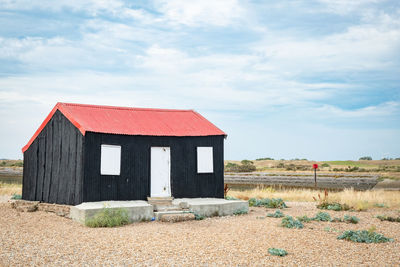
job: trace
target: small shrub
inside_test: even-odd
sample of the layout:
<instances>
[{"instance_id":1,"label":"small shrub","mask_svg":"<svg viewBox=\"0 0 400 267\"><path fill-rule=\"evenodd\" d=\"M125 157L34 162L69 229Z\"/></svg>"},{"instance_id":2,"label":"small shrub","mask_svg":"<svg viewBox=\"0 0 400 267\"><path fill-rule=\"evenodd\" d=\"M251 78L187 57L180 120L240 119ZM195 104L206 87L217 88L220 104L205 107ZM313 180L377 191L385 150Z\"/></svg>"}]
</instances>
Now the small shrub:
<instances>
[{"instance_id":1,"label":"small shrub","mask_svg":"<svg viewBox=\"0 0 400 267\"><path fill-rule=\"evenodd\" d=\"M249 211L242 209L241 209L234 211L234 213L232 214L237 215L241 215L249 213L247 212Z\"/></svg>"},{"instance_id":2,"label":"small shrub","mask_svg":"<svg viewBox=\"0 0 400 267\"><path fill-rule=\"evenodd\" d=\"M331 221L331 217L328 213L324 212L318 212L314 218L312 218L312 220L319 221Z\"/></svg>"},{"instance_id":3,"label":"small shrub","mask_svg":"<svg viewBox=\"0 0 400 267\"><path fill-rule=\"evenodd\" d=\"M295 228L300 229L304 227L302 223L298 220L293 219L293 217L287 215L282 219L281 226L288 228Z\"/></svg>"},{"instance_id":4,"label":"small shrub","mask_svg":"<svg viewBox=\"0 0 400 267\"><path fill-rule=\"evenodd\" d=\"M273 160L275 159L268 157L264 157L266 158L257 158L256 161L267 160Z\"/></svg>"},{"instance_id":5,"label":"small shrub","mask_svg":"<svg viewBox=\"0 0 400 267\"><path fill-rule=\"evenodd\" d=\"M12 167L23 167L23 162L21 161L17 161L19 162L16 162L10 165Z\"/></svg>"},{"instance_id":6,"label":"small shrub","mask_svg":"<svg viewBox=\"0 0 400 267\"><path fill-rule=\"evenodd\" d=\"M241 165L239 165L239 170L237 171L242 172L251 172L256 171L256 166L254 166L253 162L248 160L242 160Z\"/></svg>"},{"instance_id":7,"label":"small shrub","mask_svg":"<svg viewBox=\"0 0 400 267\"><path fill-rule=\"evenodd\" d=\"M195 220L201 220L205 219L205 216L201 215L197 213L194 213L195 217Z\"/></svg>"},{"instance_id":8,"label":"small shrub","mask_svg":"<svg viewBox=\"0 0 400 267\"><path fill-rule=\"evenodd\" d=\"M276 210L275 213L271 213L267 214L267 217L280 218L284 217L284 215L280 210Z\"/></svg>"},{"instance_id":9,"label":"small shrub","mask_svg":"<svg viewBox=\"0 0 400 267\"><path fill-rule=\"evenodd\" d=\"M285 168L285 164L281 162L282 163L278 163L276 167L277 168Z\"/></svg>"},{"instance_id":10,"label":"small shrub","mask_svg":"<svg viewBox=\"0 0 400 267\"><path fill-rule=\"evenodd\" d=\"M318 201L316 197L313 197L314 201L317 201L318 203L316 207L319 209L324 209L338 211L344 210L348 210L351 208L346 204L341 204L337 202L330 202L328 199L328 192L325 188L324 192L324 196L322 198L320 194L318 194Z\"/></svg>"},{"instance_id":11,"label":"small shrub","mask_svg":"<svg viewBox=\"0 0 400 267\"><path fill-rule=\"evenodd\" d=\"M337 237L337 239L342 239L354 242L363 243L378 243L391 242L394 240L393 239L385 237L384 235L374 232L376 231L372 231L362 230L363 231L358 230L358 231L349 230L342 233L342 234Z\"/></svg>"},{"instance_id":12,"label":"small shrub","mask_svg":"<svg viewBox=\"0 0 400 267\"><path fill-rule=\"evenodd\" d=\"M377 203L373 206L381 208L385 208L387 206L383 203Z\"/></svg>"},{"instance_id":13,"label":"small shrub","mask_svg":"<svg viewBox=\"0 0 400 267\"><path fill-rule=\"evenodd\" d=\"M227 163L227 165L225 165L225 170L223 171L230 172L238 172L239 170L239 165L235 163Z\"/></svg>"},{"instance_id":14,"label":"small shrub","mask_svg":"<svg viewBox=\"0 0 400 267\"><path fill-rule=\"evenodd\" d=\"M22 197L20 194L13 194L11 198L12 199L18 200L23 198Z\"/></svg>"},{"instance_id":15,"label":"small shrub","mask_svg":"<svg viewBox=\"0 0 400 267\"><path fill-rule=\"evenodd\" d=\"M346 222L354 224L356 224L361 220L355 216L345 215L344 214L344 218L343 221Z\"/></svg>"},{"instance_id":16,"label":"small shrub","mask_svg":"<svg viewBox=\"0 0 400 267\"><path fill-rule=\"evenodd\" d=\"M308 222L312 221L312 218L307 217L309 216L303 215L305 216L300 216L296 218L301 222Z\"/></svg>"},{"instance_id":17,"label":"small shrub","mask_svg":"<svg viewBox=\"0 0 400 267\"><path fill-rule=\"evenodd\" d=\"M228 200L237 200L239 199L234 197L228 196L226 196L225 199Z\"/></svg>"},{"instance_id":18,"label":"small shrub","mask_svg":"<svg viewBox=\"0 0 400 267\"><path fill-rule=\"evenodd\" d=\"M340 231L334 228L329 227L325 227L324 230L324 231L331 232L338 232Z\"/></svg>"},{"instance_id":19,"label":"small shrub","mask_svg":"<svg viewBox=\"0 0 400 267\"><path fill-rule=\"evenodd\" d=\"M256 166L254 166L253 162L249 160L242 160L240 165L235 163L227 163L225 166L225 170L223 171L230 172L252 172L256 170Z\"/></svg>"},{"instance_id":20,"label":"small shrub","mask_svg":"<svg viewBox=\"0 0 400 267\"><path fill-rule=\"evenodd\" d=\"M377 215L379 216L375 216L380 220L383 221L396 222L400 222L400 216L396 218L397 217L392 217L384 215Z\"/></svg>"},{"instance_id":21,"label":"small shrub","mask_svg":"<svg viewBox=\"0 0 400 267\"><path fill-rule=\"evenodd\" d=\"M295 171L296 169L296 165L292 164L287 165L285 166L285 170L290 171Z\"/></svg>"},{"instance_id":22,"label":"small shrub","mask_svg":"<svg viewBox=\"0 0 400 267\"><path fill-rule=\"evenodd\" d=\"M323 209L337 211L346 211L350 209L350 208L347 204L343 204L336 202L323 202L317 205L318 210L319 209Z\"/></svg>"},{"instance_id":23,"label":"small shrub","mask_svg":"<svg viewBox=\"0 0 400 267\"><path fill-rule=\"evenodd\" d=\"M257 207L259 206L263 206L267 208L287 208L287 206L283 200L279 198L276 199L272 198L271 199L267 198L261 199L252 198L250 199L249 200L249 206L253 206Z\"/></svg>"},{"instance_id":24,"label":"small shrub","mask_svg":"<svg viewBox=\"0 0 400 267\"><path fill-rule=\"evenodd\" d=\"M363 156L365 157L360 157L359 160L372 160L372 157L370 156Z\"/></svg>"},{"instance_id":25,"label":"small shrub","mask_svg":"<svg viewBox=\"0 0 400 267\"><path fill-rule=\"evenodd\" d=\"M288 254L286 250L282 249L273 248L269 248L268 251L271 255L277 256L281 256L282 257L287 255Z\"/></svg>"},{"instance_id":26,"label":"small shrub","mask_svg":"<svg viewBox=\"0 0 400 267\"><path fill-rule=\"evenodd\" d=\"M92 218L88 220L85 224L89 227L113 227L125 225L129 223L129 218L128 213L126 209L119 208L117 209L103 208L102 211L97 214Z\"/></svg>"},{"instance_id":27,"label":"small shrub","mask_svg":"<svg viewBox=\"0 0 400 267\"><path fill-rule=\"evenodd\" d=\"M327 163L322 163L321 167L329 167L331 166Z\"/></svg>"}]
</instances>

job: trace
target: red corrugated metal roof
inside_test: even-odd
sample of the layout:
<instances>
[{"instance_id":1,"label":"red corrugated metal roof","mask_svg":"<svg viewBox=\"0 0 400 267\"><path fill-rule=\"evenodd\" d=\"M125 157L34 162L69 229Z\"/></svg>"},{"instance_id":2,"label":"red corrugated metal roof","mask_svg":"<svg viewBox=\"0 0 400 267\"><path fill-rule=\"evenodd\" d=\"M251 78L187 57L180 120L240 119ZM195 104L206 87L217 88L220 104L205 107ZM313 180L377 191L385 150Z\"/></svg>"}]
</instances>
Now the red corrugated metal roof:
<instances>
[{"instance_id":1,"label":"red corrugated metal roof","mask_svg":"<svg viewBox=\"0 0 400 267\"><path fill-rule=\"evenodd\" d=\"M192 110L153 109L143 108L134 108L92 105L65 103L58 103L53 109L30 140L27 145L21 149L24 153L43 129L57 110L70 120L80 131L84 136L87 131L91 132L117 134L132 135L169 136L196 136L227 135L198 113Z\"/></svg>"}]
</instances>

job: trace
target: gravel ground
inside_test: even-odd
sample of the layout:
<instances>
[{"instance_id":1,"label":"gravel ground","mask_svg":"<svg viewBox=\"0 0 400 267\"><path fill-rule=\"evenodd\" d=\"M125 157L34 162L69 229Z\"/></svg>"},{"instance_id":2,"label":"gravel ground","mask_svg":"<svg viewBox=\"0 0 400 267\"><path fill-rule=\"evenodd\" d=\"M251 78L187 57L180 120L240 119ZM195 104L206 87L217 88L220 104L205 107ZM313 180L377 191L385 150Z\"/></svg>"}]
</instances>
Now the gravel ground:
<instances>
[{"instance_id":1,"label":"gravel ground","mask_svg":"<svg viewBox=\"0 0 400 267\"><path fill-rule=\"evenodd\" d=\"M250 208L250 213L246 215L210 218L200 221L191 221L178 223L144 222L117 228L88 228L65 218L46 212L21 213L10 208L8 204L2 203L0 207L0 266L11 266L44 265L49 266L74 265L83 266L104 265L123 266L127 265L144 266L260 266L345 266L400 266L400 223L381 222L374 217L379 214L400 215L399 210L376 209L365 212L329 212L332 217L341 217L345 214L355 215L362 220L357 225L342 223L318 222L306 223L304 229L287 229L279 226L281 218L260 218L275 210L262 208ZM394 238L394 242L377 244L362 244L335 239L341 231L352 229L367 229L374 225L379 232L388 237ZM282 213L294 216L306 215L313 216L318 212L314 203L288 202L290 208L284 209ZM285 257L270 256L267 250L272 247L286 249L289 254Z\"/></svg>"}]
</instances>

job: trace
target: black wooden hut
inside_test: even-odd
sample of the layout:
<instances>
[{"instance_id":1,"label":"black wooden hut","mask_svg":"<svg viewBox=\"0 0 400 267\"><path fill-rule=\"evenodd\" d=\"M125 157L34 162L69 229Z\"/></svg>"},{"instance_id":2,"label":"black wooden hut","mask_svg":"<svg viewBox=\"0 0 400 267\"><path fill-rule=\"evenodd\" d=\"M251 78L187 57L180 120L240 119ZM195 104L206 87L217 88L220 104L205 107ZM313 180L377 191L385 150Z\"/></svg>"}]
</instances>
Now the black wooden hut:
<instances>
[{"instance_id":1,"label":"black wooden hut","mask_svg":"<svg viewBox=\"0 0 400 267\"><path fill-rule=\"evenodd\" d=\"M89 105L65 103L58 103L53 109L28 143L22 150L24 154L23 189L22 199L35 200L44 202L75 205L84 202L108 200L144 200L148 197L173 197L177 198L212 197L220 198L224 197L223 156L224 139L226 134L196 112L191 110L147 109Z\"/></svg>"}]
</instances>

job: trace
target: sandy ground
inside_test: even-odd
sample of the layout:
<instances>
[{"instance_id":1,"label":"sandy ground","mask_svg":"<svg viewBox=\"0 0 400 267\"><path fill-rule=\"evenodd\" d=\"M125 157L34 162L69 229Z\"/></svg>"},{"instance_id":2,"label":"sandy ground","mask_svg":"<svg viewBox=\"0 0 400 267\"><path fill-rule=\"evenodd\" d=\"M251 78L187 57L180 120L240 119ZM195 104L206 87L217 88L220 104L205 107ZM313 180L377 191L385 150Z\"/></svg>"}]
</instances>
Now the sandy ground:
<instances>
[{"instance_id":1,"label":"sandy ground","mask_svg":"<svg viewBox=\"0 0 400 267\"><path fill-rule=\"evenodd\" d=\"M281 219L275 218L260 218L275 210L262 208L251 208L250 213L246 215L210 218L200 221L193 221L177 223L143 222L117 228L88 228L65 218L46 212L20 213L10 208L8 204L2 203L0 207L0 266L25 266L29 265L40 266L92 266L97 265L132 266L280 266L400 266L400 223L381 222L374 217L379 214L400 215L399 210L377 209L361 212L328 212L334 217L341 217L345 214L355 215L362 220L357 225L342 223L320 222L305 223L305 229L287 229L279 226ZM337 239L339 232L350 229L367 229L374 225L379 232L388 237L394 238L394 242L377 244L361 244ZM283 210L284 214L295 216L305 215L314 216L318 211L313 203L293 202L289 204L290 208ZM289 254L285 257L270 256L267 250L272 247L286 249Z\"/></svg>"}]
</instances>

